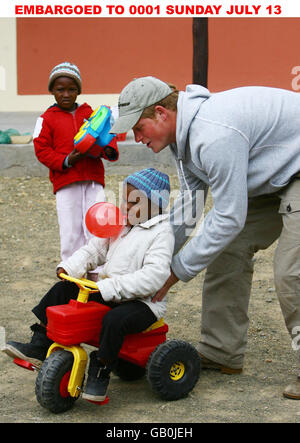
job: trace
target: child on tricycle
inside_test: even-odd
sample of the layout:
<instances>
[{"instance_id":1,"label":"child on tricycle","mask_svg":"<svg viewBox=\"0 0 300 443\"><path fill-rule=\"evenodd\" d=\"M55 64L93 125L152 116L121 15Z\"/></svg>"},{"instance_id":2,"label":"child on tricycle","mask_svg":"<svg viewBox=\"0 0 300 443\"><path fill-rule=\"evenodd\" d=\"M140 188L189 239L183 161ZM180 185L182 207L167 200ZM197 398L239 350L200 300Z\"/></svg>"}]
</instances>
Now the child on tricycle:
<instances>
[{"instance_id":1,"label":"child on tricycle","mask_svg":"<svg viewBox=\"0 0 300 443\"><path fill-rule=\"evenodd\" d=\"M94 288L88 296L89 303L102 306L101 319L100 336L95 345L99 349L91 352L87 379L82 398L94 402L102 402L106 400L110 374L120 362L120 355L130 359L140 345L146 352L134 367L145 367L151 353L151 362L157 360L158 368L153 371L155 380L160 377L160 371L167 380L157 380L165 399L177 399L187 394L194 386L198 378L200 369L200 360L196 351L190 344L179 342L174 349L170 341L161 354L153 352L157 345L166 341L167 325L159 321L166 313L166 301L153 303L152 298L168 278L174 245L174 238L168 215L164 212L169 202L170 185L168 175L149 167L127 177L124 182L121 210L127 220L118 236L107 238L92 237L89 243L78 250L69 258L58 265L56 274L63 280L55 284L32 311L41 322L32 326L33 335L30 343L25 344L13 341L7 342L4 352L15 359L25 360L38 369L42 364L41 375L52 350L52 346L56 347L51 338L59 345L58 334L49 323L51 319L51 309L55 311L59 306L66 307L75 300L80 303L80 293L77 284ZM57 388L61 397L78 396L76 389L81 390L81 385L72 388L63 381L67 373L65 368L66 374L61 374L62 380ZM35 388L40 403L54 412L60 412L68 408L68 404L48 407L49 402L39 398L41 387ZM100 265L101 269L98 282L89 282L84 279L76 281ZM156 337L147 342L153 332L143 333L148 329L158 322ZM82 333L76 342L70 345L82 342L91 344ZM126 350L121 351L124 343L129 343ZM72 351L67 345L61 348ZM68 325L62 326L68 333ZM164 366L166 360L167 370Z\"/></svg>"},{"instance_id":2,"label":"child on tricycle","mask_svg":"<svg viewBox=\"0 0 300 443\"><path fill-rule=\"evenodd\" d=\"M118 238L92 238L87 245L79 249L68 259L58 264L57 275L63 273L79 278L98 266L103 265L97 284L99 291L90 295L89 300L105 304L111 308L104 317L99 342L99 350L91 353L90 358L89 373L83 398L100 401L105 399L110 373L116 361L125 336L145 330L158 319L164 316L166 309L166 302L152 303L151 298L162 286L168 277L174 244L173 232L164 209L168 204L168 197L170 190L169 180L167 175L151 168L136 172L125 179L123 197L121 208L122 213L127 216L127 222ZM34 334L30 343L7 342L7 351L9 355L30 361L39 367L46 356L51 341L46 334L47 319L46 312L47 307L69 303L69 299L77 299L78 288L73 282L61 281L54 285L32 311L42 323L32 326Z\"/></svg>"}]
</instances>

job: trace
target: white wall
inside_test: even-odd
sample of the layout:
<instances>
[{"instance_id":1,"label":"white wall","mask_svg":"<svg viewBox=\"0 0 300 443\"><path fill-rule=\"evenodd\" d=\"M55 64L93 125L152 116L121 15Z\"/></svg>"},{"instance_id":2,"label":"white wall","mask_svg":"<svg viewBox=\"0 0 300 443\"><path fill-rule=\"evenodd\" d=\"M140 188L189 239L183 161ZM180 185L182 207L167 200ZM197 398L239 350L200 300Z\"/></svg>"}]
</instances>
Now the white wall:
<instances>
[{"instance_id":1,"label":"white wall","mask_svg":"<svg viewBox=\"0 0 300 443\"><path fill-rule=\"evenodd\" d=\"M44 110L53 103L53 97L50 95L17 95L17 62L16 39L16 18L0 18L0 112L5 112L36 111L40 112ZM117 105L118 95L114 94L101 94L97 95L87 94L82 94L79 98L79 103L88 102L94 108L102 104L112 106Z\"/></svg>"}]
</instances>

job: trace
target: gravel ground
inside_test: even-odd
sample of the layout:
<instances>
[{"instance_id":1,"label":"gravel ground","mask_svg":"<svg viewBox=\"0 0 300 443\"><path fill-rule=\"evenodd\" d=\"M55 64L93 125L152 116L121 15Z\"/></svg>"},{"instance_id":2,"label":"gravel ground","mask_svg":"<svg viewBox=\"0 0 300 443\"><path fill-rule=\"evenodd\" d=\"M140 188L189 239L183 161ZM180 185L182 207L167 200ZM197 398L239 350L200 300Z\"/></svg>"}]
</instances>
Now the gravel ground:
<instances>
[{"instance_id":1,"label":"gravel ground","mask_svg":"<svg viewBox=\"0 0 300 443\"><path fill-rule=\"evenodd\" d=\"M85 422L110 423L145 423L264 422L300 422L299 402L283 398L282 390L295 375L297 366L296 354L292 352L290 339L284 325L274 288L272 272L272 259L275 245L268 250L258 253L255 258L256 268L249 311L250 317L249 340L243 374L233 376L223 375L215 371L202 371L198 384L187 398L174 402L163 401L156 397L145 379L130 383L124 382L113 375L110 386L110 402L101 408L80 399L72 410L57 416L44 409L37 403L34 391L36 374L13 365L11 360L4 354L0 353L0 422L6 423L19 422L59 423L64 422L80 423ZM1 289L0 332L6 331L6 339L28 340L30 336L29 325L36 321L30 310L56 280L55 267L59 260L59 240L55 201L48 179L35 177L8 178L0 177L1 246L0 251L1 275ZM187 284L179 283L168 294L169 305L166 321L170 327L168 337L185 340L196 345L199 337L201 305L201 287L203 278L202 274ZM113 175L107 178L107 191L118 192L121 176ZM177 177L172 177L173 186L177 186Z\"/></svg>"}]
</instances>

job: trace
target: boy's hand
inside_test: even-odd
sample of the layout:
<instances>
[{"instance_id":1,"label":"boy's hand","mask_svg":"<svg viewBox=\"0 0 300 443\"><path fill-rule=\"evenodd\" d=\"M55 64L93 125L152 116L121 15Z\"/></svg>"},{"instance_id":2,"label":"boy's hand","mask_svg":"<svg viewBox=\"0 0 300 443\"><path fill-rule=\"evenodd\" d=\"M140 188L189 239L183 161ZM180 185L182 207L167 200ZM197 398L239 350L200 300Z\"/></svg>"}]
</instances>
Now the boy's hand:
<instances>
[{"instance_id":1,"label":"boy's hand","mask_svg":"<svg viewBox=\"0 0 300 443\"><path fill-rule=\"evenodd\" d=\"M178 282L179 280L175 274L173 272L171 268L171 274L170 276L162 288L158 291L157 292L152 299L153 304L154 303L158 301L162 301L171 287L172 286Z\"/></svg>"},{"instance_id":2,"label":"boy's hand","mask_svg":"<svg viewBox=\"0 0 300 443\"><path fill-rule=\"evenodd\" d=\"M114 149L108 146L104 147L105 154L108 156L110 156L114 154Z\"/></svg>"},{"instance_id":3,"label":"boy's hand","mask_svg":"<svg viewBox=\"0 0 300 443\"><path fill-rule=\"evenodd\" d=\"M63 273L67 275L69 274L65 271L65 269L61 267L60 267L58 268L57 268L56 272L58 279L59 277L62 281L64 279L62 278L61 278L59 274Z\"/></svg>"},{"instance_id":4,"label":"boy's hand","mask_svg":"<svg viewBox=\"0 0 300 443\"><path fill-rule=\"evenodd\" d=\"M111 161L117 160L118 158L118 151L115 149L109 146L106 146L103 148L105 156Z\"/></svg>"},{"instance_id":5,"label":"boy's hand","mask_svg":"<svg viewBox=\"0 0 300 443\"><path fill-rule=\"evenodd\" d=\"M69 154L68 158L68 162L70 166L72 166L85 156L85 154L83 154L78 151L74 148L72 152Z\"/></svg>"}]
</instances>

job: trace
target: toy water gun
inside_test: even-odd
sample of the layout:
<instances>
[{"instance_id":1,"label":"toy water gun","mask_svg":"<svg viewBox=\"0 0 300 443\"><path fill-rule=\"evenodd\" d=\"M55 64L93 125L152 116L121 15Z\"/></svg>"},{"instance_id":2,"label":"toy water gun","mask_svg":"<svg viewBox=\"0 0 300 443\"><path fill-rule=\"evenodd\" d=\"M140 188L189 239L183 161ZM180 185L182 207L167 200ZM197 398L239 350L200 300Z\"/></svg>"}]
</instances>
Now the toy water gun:
<instances>
[{"instance_id":1,"label":"toy water gun","mask_svg":"<svg viewBox=\"0 0 300 443\"><path fill-rule=\"evenodd\" d=\"M91 115L87 121L80 127L80 129L74 138L74 145L77 150L83 154L87 152L93 145L97 145L99 147L103 147L108 145L115 136L115 135L109 133L111 126L110 119L111 121L111 111L107 106L102 105L97 108Z\"/></svg>"}]
</instances>

